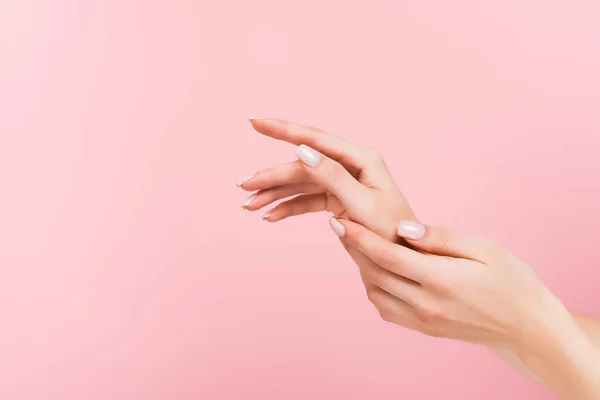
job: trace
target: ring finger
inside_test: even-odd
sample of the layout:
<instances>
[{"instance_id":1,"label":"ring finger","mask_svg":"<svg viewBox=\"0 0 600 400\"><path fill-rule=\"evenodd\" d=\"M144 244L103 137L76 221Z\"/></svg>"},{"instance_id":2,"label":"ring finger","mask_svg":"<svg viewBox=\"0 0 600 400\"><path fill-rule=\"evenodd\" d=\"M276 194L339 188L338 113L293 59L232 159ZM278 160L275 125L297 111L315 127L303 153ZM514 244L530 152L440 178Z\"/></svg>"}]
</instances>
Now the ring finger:
<instances>
[{"instance_id":1,"label":"ring finger","mask_svg":"<svg viewBox=\"0 0 600 400\"><path fill-rule=\"evenodd\" d=\"M259 171L253 175L238 182L238 186L247 191L255 191L262 190L278 186L308 182L311 181L304 169L298 161L288 163L279 165Z\"/></svg>"}]
</instances>

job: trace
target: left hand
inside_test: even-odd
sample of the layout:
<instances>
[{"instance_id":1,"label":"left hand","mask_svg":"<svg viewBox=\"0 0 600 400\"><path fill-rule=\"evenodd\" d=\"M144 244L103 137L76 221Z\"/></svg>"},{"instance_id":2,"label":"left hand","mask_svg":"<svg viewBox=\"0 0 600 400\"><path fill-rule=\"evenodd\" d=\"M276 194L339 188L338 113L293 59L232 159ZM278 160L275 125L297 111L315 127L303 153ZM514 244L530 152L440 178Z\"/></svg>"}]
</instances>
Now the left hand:
<instances>
[{"instance_id":1,"label":"left hand","mask_svg":"<svg viewBox=\"0 0 600 400\"><path fill-rule=\"evenodd\" d=\"M284 200L265 214L263 218L269 222L276 222L286 218L307 213L327 211L339 217L348 218L361 224L389 240L397 240L396 227L400 220L417 220L408 203L398 188L383 159L374 149L359 145L315 128L273 118L250 118L253 128L263 135L297 145L296 154L299 160L259 171L237 182L238 186L247 191L255 191L242 206L247 210L256 211L280 200Z\"/></svg>"},{"instance_id":2,"label":"left hand","mask_svg":"<svg viewBox=\"0 0 600 400\"><path fill-rule=\"evenodd\" d=\"M389 172L381 155L374 149L358 145L318 129L278 119L268 118L249 118L253 128L263 135L297 145L296 154L299 160L262 170L237 182L238 186L247 191L255 191L242 206L248 211L255 211L279 200L283 200L262 217L269 222L277 222L286 218L312 212L328 211L338 217L358 222L388 240L402 242L396 234L397 223L402 220L418 220ZM368 267L373 262L355 249L344 246L357 265ZM362 276L366 291L373 285Z\"/></svg>"}]
</instances>

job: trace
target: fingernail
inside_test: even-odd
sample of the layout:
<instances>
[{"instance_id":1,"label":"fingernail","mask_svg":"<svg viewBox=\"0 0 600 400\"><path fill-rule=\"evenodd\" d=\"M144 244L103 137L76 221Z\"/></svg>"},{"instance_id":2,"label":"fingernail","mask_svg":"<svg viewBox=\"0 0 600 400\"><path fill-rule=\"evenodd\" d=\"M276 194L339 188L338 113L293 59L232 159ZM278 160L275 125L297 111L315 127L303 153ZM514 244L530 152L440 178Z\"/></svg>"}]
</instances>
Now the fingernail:
<instances>
[{"instance_id":1,"label":"fingernail","mask_svg":"<svg viewBox=\"0 0 600 400\"><path fill-rule=\"evenodd\" d=\"M425 227L419 223L408 221L400 221L397 232L399 236L409 239L414 240L418 240L422 239L425 234Z\"/></svg>"},{"instance_id":2,"label":"fingernail","mask_svg":"<svg viewBox=\"0 0 600 400\"><path fill-rule=\"evenodd\" d=\"M336 219L334 218L330 218L329 223L331 227L338 237L344 237L345 233L345 229L343 225Z\"/></svg>"},{"instance_id":3,"label":"fingernail","mask_svg":"<svg viewBox=\"0 0 600 400\"><path fill-rule=\"evenodd\" d=\"M251 122L255 120L267 119L265 117L255 116L250 116L249 118L248 116L248 121Z\"/></svg>"},{"instance_id":4,"label":"fingernail","mask_svg":"<svg viewBox=\"0 0 600 400\"><path fill-rule=\"evenodd\" d=\"M243 204L242 207L243 208L245 209L246 208L250 205L255 198L256 196L256 194L252 194L254 195L249 196Z\"/></svg>"},{"instance_id":5,"label":"fingernail","mask_svg":"<svg viewBox=\"0 0 600 400\"><path fill-rule=\"evenodd\" d=\"M315 150L305 145L301 145L297 148L296 153L297 157L305 164L311 167L316 167L321 160L321 155Z\"/></svg>"},{"instance_id":6,"label":"fingernail","mask_svg":"<svg viewBox=\"0 0 600 400\"><path fill-rule=\"evenodd\" d=\"M273 214L274 210L275 209L272 209L270 210L264 214L262 218L264 219L262 220L268 220L269 217Z\"/></svg>"},{"instance_id":7,"label":"fingernail","mask_svg":"<svg viewBox=\"0 0 600 400\"><path fill-rule=\"evenodd\" d=\"M241 187L243 184L254 176L254 174L250 175L249 175L237 181L236 184L239 187Z\"/></svg>"}]
</instances>

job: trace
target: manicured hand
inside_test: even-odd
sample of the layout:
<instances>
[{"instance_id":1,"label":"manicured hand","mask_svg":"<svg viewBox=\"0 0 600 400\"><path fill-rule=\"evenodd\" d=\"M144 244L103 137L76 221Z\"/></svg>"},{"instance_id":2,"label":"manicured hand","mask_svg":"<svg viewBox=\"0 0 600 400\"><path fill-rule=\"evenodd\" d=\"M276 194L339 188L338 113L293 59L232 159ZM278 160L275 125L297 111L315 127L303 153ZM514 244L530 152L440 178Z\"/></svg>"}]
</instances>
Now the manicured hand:
<instances>
[{"instance_id":1,"label":"manicured hand","mask_svg":"<svg viewBox=\"0 0 600 400\"><path fill-rule=\"evenodd\" d=\"M296 161L262 170L237 182L242 189L256 192L244 202L243 207L250 211L256 211L277 201L282 200L277 206L268 211L263 218L270 222L277 222L286 218L314 212L327 211L339 217L356 221L389 240L401 242L396 234L397 223L401 220L416 220L415 215L390 174L381 155L374 149L358 145L325 132L319 129L277 119L259 118L250 118L251 125L261 134L296 145ZM366 267L372 264L371 260L354 249L345 247L349 254L357 265ZM372 285L363 277L364 286L369 289Z\"/></svg>"},{"instance_id":2,"label":"manicured hand","mask_svg":"<svg viewBox=\"0 0 600 400\"><path fill-rule=\"evenodd\" d=\"M268 222L275 222L289 217L313 212L326 211L358 222L384 237L393 240L397 239L395 232L397 224L401 219L415 220L414 214L388 171L384 161L377 151L347 141L318 129L281 120L261 118L249 120L253 127L262 134L297 145L296 151L297 161L262 170L238 182L238 186L247 191L256 191L242 206L253 212L280 200L285 200L266 213L264 217Z\"/></svg>"},{"instance_id":3,"label":"manicured hand","mask_svg":"<svg viewBox=\"0 0 600 400\"><path fill-rule=\"evenodd\" d=\"M532 268L499 245L487 239L459 235L442 228L425 226L412 222L400 222L398 234L409 242L415 250L388 241L359 224L334 218L329 222L336 233L346 245L362 253L372 261L372 265L361 267L362 275L373 285L367 294L385 320L434 336L439 336L488 345L506 345L517 351L523 344L538 343L549 340L548 331L563 325L570 326L571 316L563 306L538 279Z\"/></svg>"},{"instance_id":4,"label":"manicured hand","mask_svg":"<svg viewBox=\"0 0 600 400\"><path fill-rule=\"evenodd\" d=\"M518 357L526 369L564 398L581 400L600 398L600 354L563 305L538 279L532 268L498 244L483 238L463 236L438 227L428 227L409 221L399 223L398 234L405 239L413 249L395 244L354 222L332 218L330 224L345 246L359 252L374 263L360 266L362 277L372 284L367 289L369 299L375 306L384 320L431 336L455 339L485 345L493 349L505 349Z\"/></svg>"}]
</instances>

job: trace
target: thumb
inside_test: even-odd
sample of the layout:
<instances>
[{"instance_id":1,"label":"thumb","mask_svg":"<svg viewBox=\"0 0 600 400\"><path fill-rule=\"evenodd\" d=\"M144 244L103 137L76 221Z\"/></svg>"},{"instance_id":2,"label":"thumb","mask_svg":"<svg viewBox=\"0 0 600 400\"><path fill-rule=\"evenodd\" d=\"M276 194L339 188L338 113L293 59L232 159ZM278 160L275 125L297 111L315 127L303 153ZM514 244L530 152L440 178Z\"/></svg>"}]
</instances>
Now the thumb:
<instances>
[{"instance_id":1,"label":"thumb","mask_svg":"<svg viewBox=\"0 0 600 400\"><path fill-rule=\"evenodd\" d=\"M498 252L502 247L489 240L482 238L465 236L454 233L444 227L427 226L411 221L400 221L398 228L397 233L415 248L431 254L468 259L485 263L489 262Z\"/></svg>"},{"instance_id":2,"label":"thumb","mask_svg":"<svg viewBox=\"0 0 600 400\"><path fill-rule=\"evenodd\" d=\"M305 170L314 182L318 184L337 197L347 210L350 216L354 219L365 219L370 213L370 209L373 203L370 190L359 182L338 162L329 158L317 151L305 145L301 145L296 149L296 154Z\"/></svg>"}]
</instances>

